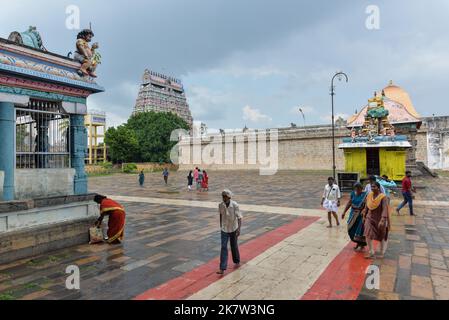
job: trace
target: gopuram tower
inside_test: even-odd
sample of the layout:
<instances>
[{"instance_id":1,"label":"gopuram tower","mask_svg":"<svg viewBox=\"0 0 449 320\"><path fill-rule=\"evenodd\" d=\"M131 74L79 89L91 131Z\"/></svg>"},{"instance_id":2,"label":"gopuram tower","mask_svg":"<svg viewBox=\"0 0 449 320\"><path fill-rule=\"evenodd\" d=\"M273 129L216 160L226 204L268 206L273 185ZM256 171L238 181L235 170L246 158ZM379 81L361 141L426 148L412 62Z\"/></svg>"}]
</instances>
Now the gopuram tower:
<instances>
[{"instance_id":1,"label":"gopuram tower","mask_svg":"<svg viewBox=\"0 0 449 320\"><path fill-rule=\"evenodd\" d=\"M134 109L133 114L140 112L152 111L159 112L173 112L183 119L192 127L193 121L183 86L180 80L169 76L151 71L147 69L144 72L138 95Z\"/></svg>"}]
</instances>

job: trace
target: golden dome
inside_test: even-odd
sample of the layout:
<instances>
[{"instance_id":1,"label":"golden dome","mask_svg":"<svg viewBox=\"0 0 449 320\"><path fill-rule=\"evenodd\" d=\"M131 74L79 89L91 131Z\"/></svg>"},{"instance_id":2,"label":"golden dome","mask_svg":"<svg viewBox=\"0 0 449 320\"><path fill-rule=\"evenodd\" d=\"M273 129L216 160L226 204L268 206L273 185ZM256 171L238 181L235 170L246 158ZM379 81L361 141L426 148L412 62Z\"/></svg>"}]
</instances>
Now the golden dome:
<instances>
[{"instance_id":1,"label":"golden dome","mask_svg":"<svg viewBox=\"0 0 449 320\"><path fill-rule=\"evenodd\" d=\"M421 117L414 107L409 95L405 90L400 87L396 85L395 86L391 80L389 84L389 85L383 89L386 97L403 105L409 113L413 116L417 118Z\"/></svg>"}]
</instances>

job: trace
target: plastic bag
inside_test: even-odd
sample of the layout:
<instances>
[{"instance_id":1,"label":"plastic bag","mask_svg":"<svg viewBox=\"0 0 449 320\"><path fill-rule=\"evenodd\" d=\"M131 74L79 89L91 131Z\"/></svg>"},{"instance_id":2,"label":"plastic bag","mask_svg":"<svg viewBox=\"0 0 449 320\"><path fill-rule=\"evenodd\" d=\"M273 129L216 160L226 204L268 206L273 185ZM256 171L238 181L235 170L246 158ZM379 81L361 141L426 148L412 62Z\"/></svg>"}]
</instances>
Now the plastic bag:
<instances>
[{"instance_id":1,"label":"plastic bag","mask_svg":"<svg viewBox=\"0 0 449 320\"><path fill-rule=\"evenodd\" d=\"M92 227L90 228L89 229L89 240L90 238L89 244L93 244L103 242L103 237L102 228Z\"/></svg>"}]
</instances>

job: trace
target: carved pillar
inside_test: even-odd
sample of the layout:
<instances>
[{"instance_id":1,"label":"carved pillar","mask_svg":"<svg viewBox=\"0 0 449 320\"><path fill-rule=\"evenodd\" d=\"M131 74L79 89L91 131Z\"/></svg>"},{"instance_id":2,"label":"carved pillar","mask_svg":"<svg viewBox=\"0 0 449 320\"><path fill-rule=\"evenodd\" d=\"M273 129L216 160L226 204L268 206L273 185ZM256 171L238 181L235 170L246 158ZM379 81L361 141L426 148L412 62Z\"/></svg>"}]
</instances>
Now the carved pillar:
<instances>
[{"instance_id":1,"label":"carved pillar","mask_svg":"<svg viewBox=\"0 0 449 320\"><path fill-rule=\"evenodd\" d=\"M14 200L14 178L15 172L14 163L15 151L14 149L15 143L14 139L15 135L15 113L14 104L10 102L0 102L0 135L1 139L0 144L0 171L4 171L3 198L4 201Z\"/></svg>"},{"instance_id":2,"label":"carved pillar","mask_svg":"<svg viewBox=\"0 0 449 320\"><path fill-rule=\"evenodd\" d=\"M87 147L87 133L84 124L84 115L72 114L70 116L70 129L71 165L75 169L74 188L74 194L85 194L88 192L87 185L87 176L86 176L84 164Z\"/></svg>"}]
</instances>

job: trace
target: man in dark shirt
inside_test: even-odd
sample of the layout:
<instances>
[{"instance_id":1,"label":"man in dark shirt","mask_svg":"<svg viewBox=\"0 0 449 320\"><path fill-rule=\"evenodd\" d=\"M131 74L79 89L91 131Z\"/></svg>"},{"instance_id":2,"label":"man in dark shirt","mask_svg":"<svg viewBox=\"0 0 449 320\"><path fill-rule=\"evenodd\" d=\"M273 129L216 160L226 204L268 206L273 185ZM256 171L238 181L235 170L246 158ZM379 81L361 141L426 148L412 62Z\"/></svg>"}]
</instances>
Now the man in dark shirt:
<instances>
[{"instance_id":1,"label":"man in dark shirt","mask_svg":"<svg viewBox=\"0 0 449 320\"><path fill-rule=\"evenodd\" d=\"M404 200L398 207L396 210L397 213L400 214L400 210L408 203L409 207L410 215L414 215L413 208L413 197L412 192L416 192L415 188L412 186L411 177L411 173L410 171L406 171L406 177L403 178L402 183L402 193Z\"/></svg>"}]
</instances>

